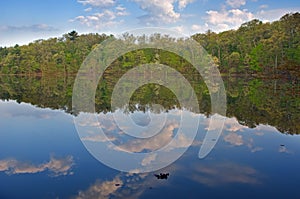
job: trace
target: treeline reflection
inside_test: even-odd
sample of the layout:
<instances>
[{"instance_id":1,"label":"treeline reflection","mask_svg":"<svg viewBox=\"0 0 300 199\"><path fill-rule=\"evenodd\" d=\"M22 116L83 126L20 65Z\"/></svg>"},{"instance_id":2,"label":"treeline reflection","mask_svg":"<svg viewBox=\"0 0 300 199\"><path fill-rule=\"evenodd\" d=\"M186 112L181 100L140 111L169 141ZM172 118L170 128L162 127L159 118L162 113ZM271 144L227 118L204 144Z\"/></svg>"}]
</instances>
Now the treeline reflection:
<instances>
[{"instance_id":1,"label":"treeline reflection","mask_svg":"<svg viewBox=\"0 0 300 199\"><path fill-rule=\"evenodd\" d=\"M240 124L253 128L260 124L267 124L276 127L280 132L288 134L300 134L300 113L299 109L300 105L300 87L298 82L285 79L265 79L238 77L230 77L223 77L227 95L227 117L237 117ZM17 76L0 76L0 98L3 100L15 100L19 103L23 102L30 103L38 107L64 110L67 113L74 115L79 113L72 111L72 93L75 76L53 76L49 77L45 76L41 77ZM151 108L153 104L160 104L162 110L152 109L156 111L167 111L176 108L182 108L175 96L168 88L155 84L148 84L137 89L131 99L128 111L132 112L136 110L144 111ZM104 75L98 86L95 98L95 107L97 112L111 112L111 107L110 102L111 94L117 79L113 78ZM205 114L208 118L211 113L211 105L209 91L199 75L189 80L197 96L200 113Z\"/></svg>"}]
</instances>

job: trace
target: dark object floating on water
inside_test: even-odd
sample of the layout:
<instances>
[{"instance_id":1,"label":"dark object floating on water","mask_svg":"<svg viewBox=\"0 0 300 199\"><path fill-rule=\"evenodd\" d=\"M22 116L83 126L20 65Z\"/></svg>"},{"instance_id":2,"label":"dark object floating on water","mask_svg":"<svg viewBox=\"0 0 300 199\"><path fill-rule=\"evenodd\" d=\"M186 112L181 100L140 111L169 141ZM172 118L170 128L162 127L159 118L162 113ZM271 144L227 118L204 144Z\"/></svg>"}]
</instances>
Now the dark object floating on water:
<instances>
[{"instance_id":1,"label":"dark object floating on water","mask_svg":"<svg viewBox=\"0 0 300 199\"><path fill-rule=\"evenodd\" d=\"M120 186L122 184L116 183L115 186Z\"/></svg>"},{"instance_id":2,"label":"dark object floating on water","mask_svg":"<svg viewBox=\"0 0 300 199\"><path fill-rule=\"evenodd\" d=\"M282 144L279 146L283 147L286 145Z\"/></svg>"},{"instance_id":3,"label":"dark object floating on water","mask_svg":"<svg viewBox=\"0 0 300 199\"><path fill-rule=\"evenodd\" d=\"M154 174L154 176L158 179L168 179L169 173L164 173L166 174L161 173L159 174Z\"/></svg>"}]
</instances>

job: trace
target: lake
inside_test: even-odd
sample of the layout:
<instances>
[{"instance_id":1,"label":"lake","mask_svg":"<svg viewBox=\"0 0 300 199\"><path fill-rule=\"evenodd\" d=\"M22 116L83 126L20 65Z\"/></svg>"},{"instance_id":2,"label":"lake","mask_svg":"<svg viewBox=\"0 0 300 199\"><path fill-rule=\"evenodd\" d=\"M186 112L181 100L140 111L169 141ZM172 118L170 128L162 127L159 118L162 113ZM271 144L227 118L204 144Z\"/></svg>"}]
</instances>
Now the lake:
<instances>
[{"instance_id":1,"label":"lake","mask_svg":"<svg viewBox=\"0 0 300 199\"><path fill-rule=\"evenodd\" d=\"M97 125L87 124L77 120L83 113L72 110L72 87L76 77L42 77L0 76L0 183L0 198L144 198L263 198L300 198L299 186L300 150L300 85L298 79L269 79L245 77L223 77L227 96L227 110L221 134L215 141L214 148L203 158L199 158L199 151L204 142L212 116L210 97L204 83L196 78L191 80L199 105L199 111L185 110L186 114L199 121L194 137L189 137L190 133L189 126L184 134L170 151L175 150L187 149L177 160L158 170L144 173L118 171L97 160L104 157L109 159L110 153L95 144L110 142L124 150L129 150L137 154L152 152L169 143L179 131L181 117L177 115L183 111L173 93L166 88L153 84L140 87L131 99L131 105L126 112L137 125L129 127L137 133L139 128L147 125L154 116L162 120L167 114L166 126L161 128L161 135L155 135L147 140L134 140L120 132L120 128L113 122L114 116L109 101L114 81L109 79L99 84L95 100L96 114L92 114L98 121ZM142 159L142 166L155 164L157 155ZM115 163L125 167L128 163L126 157L121 155ZM101 136L94 128L99 128L100 125L107 137ZM188 119L187 126L195 124ZM91 129L79 130L87 125ZM160 104L157 109L151 104ZM162 161L171 157L165 157Z\"/></svg>"}]
</instances>

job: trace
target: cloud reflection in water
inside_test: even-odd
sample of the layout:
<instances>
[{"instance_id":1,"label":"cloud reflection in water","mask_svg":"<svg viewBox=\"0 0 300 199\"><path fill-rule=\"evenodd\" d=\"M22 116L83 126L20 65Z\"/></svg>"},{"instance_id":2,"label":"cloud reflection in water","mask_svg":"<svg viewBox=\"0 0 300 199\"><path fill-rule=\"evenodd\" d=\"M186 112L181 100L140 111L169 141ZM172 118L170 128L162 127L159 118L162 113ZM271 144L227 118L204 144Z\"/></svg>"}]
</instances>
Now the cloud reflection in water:
<instances>
[{"instance_id":1,"label":"cloud reflection in water","mask_svg":"<svg viewBox=\"0 0 300 199\"><path fill-rule=\"evenodd\" d=\"M17 174L31 174L43 172L47 170L51 173L50 175L55 177L60 176L68 175L72 175L74 173L70 170L74 164L73 156L67 156L63 158L57 158L53 156L51 156L49 161L45 163L37 165L31 163L15 160L17 159L8 159L0 160L0 172L4 172L8 174L8 175Z\"/></svg>"}]
</instances>

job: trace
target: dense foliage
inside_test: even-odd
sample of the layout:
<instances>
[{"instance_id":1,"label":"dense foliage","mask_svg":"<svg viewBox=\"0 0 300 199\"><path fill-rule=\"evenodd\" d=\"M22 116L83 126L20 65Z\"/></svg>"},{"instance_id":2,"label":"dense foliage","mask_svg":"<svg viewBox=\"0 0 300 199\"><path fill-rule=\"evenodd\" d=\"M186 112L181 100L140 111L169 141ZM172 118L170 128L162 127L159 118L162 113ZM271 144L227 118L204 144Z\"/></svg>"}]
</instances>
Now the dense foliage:
<instances>
[{"instance_id":1,"label":"dense foliage","mask_svg":"<svg viewBox=\"0 0 300 199\"><path fill-rule=\"evenodd\" d=\"M78 35L77 31L73 31L60 38L51 38L47 40L38 40L26 45L21 46L17 45L9 48L0 48L0 73L9 74L47 74L69 74L76 73L82 62L85 58L95 46L97 44L110 37L104 34L101 35L97 34Z\"/></svg>"},{"instance_id":2,"label":"dense foliage","mask_svg":"<svg viewBox=\"0 0 300 199\"><path fill-rule=\"evenodd\" d=\"M197 34L193 36L194 39L201 43L204 48L213 56L215 60L221 67L222 72L236 73L247 72L247 73L262 72L268 74L286 73L288 71L292 73L296 73L299 71L300 61L300 13L295 13L293 14L286 14L278 21L270 23L264 23L256 19L246 23L242 24L238 30L231 30L219 33L219 34L209 31L204 34Z\"/></svg>"},{"instance_id":3,"label":"dense foliage","mask_svg":"<svg viewBox=\"0 0 300 199\"><path fill-rule=\"evenodd\" d=\"M191 36L197 41L211 54L215 62L223 73L263 74L272 75L282 74L289 75L298 75L300 63L300 13L287 14L278 21L270 23L263 23L256 19L246 23L242 24L238 30L231 30L219 33L208 31L204 34L198 34ZM17 45L7 48L0 47L0 73L5 74L71 74L76 73L81 64L85 58L97 44L112 36L95 34L78 35L77 31L73 31L60 38L51 38L47 40L38 40L28 45L21 46ZM122 67L131 67L134 63L155 62L158 56L163 63L170 56L162 51L153 53L153 51L145 50L127 54L123 56L118 60ZM179 68L183 71L185 66L180 58L175 58L170 61L171 66Z\"/></svg>"}]
</instances>

